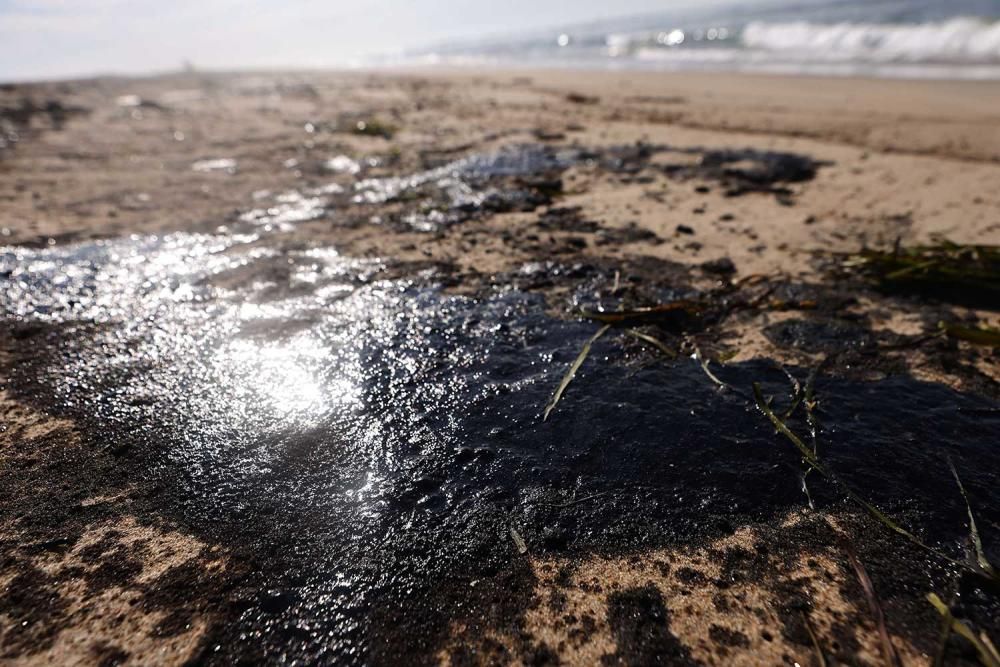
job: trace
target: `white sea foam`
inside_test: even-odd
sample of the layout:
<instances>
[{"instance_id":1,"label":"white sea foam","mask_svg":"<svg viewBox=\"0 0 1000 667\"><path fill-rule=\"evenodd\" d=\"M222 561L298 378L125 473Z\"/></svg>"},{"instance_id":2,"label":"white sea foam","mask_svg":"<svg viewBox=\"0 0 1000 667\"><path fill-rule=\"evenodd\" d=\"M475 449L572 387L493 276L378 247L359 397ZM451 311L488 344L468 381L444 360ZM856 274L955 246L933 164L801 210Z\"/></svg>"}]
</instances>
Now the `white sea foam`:
<instances>
[{"instance_id":1,"label":"white sea foam","mask_svg":"<svg viewBox=\"0 0 1000 667\"><path fill-rule=\"evenodd\" d=\"M607 20L546 33L442 46L420 64L438 63L481 66L518 64L564 67L672 70L712 70L927 78L1000 79L1000 0L772 0L750 3L723 2L692 11L672 10L627 20ZM556 39L564 33L569 39Z\"/></svg>"},{"instance_id":2,"label":"white sea foam","mask_svg":"<svg viewBox=\"0 0 1000 667\"><path fill-rule=\"evenodd\" d=\"M1000 63L1000 23L964 17L960 17L941 22L913 24L844 23L822 24L803 21L782 23L751 22L743 29L741 39L745 48L770 52L779 52L789 57L834 62L857 61L879 63L920 63L989 64Z\"/></svg>"}]
</instances>

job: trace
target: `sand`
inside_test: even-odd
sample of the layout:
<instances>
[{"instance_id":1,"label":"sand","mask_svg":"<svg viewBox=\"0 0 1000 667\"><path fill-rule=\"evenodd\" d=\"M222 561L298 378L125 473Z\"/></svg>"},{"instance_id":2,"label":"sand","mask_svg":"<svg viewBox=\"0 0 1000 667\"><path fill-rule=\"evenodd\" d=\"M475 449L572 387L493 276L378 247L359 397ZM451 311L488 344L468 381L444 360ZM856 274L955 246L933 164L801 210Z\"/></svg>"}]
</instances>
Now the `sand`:
<instances>
[{"instance_id":1,"label":"sand","mask_svg":"<svg viewBox=\"0 0 1000 667\"><path fill-rule=\"evenodd\" d=\"M412 70L334 73L181 74L141 79L101 79L0 87L6 145L0 149L0 245L49 246L125 235L214 230L285 191L322 186L337 175L323 164L333 156L379 156L383 173L414 173L425 163L521 143L594 146L649 144L670 146L651 163L698 164L690 149L750 149L807 155L818 164L815 177L783 185L785 191L733 195L712 178L629 177L576 165L567 170L554 208L578 207L573 219L599 221L599 229L537 228L545 209L502 213L430 233L382 226L349 207L346 226L323 218L302 222L282 234L281 244L333 245L341 254L444 269L455 292L474 293L531 262L593 259L639 274L652 259L693 267L728 257L737 282L764 275L817 283L830 280L823 258L868 247L888 248L946 238L957 243L1000 244L1000 83L837 79L717 74L555 71ZM536 602L520 612L519 626L481 627L458 618L430 654L443 662L529 662L554 657L570 664L650 662L668 656L676 664L810 664L815 648L769 630L785 612L781 594L794 581L821 609L809 621L833 655L862 664L881 664L879 636L844 554L837 550L837 511L817 518L787 517L790 527L805 520L829 547L798 553L775 533L781 526L746 526L716 543L623 556L598 554L570 563L556 554L529 555ZM228 613L211 599L224 571L240 571L220 546L205 544L166 517L156 521L156 501L129 487L98 490L62 477L54 497L73 498L88 510L39 529L0 509L4 563L0 586L9 588L25 561L52 581L54 622L33 634L14 630L18 616L0 614L0 655L16 664L178 663L211 655L209 626ZM0 466L10 478L53 447L80 448L74 424L7 394L0 394ZM897 353L912 375L996 398L1000 369L994 353L964 344L952 346L953 364L918 348ZM790 363L816 363L822 352L782 348L760 332L794 315L779 310L735 320L727 335L733 361L763 356ZM767 542L774 554L772 578L719 590L716 554L737 544L748 550ZM907 337L924 333L937 310L916 311L894 302L861 298L847 309L880 331ZM613 610L645 605L644 586L661 591L672 632L639 627L660 639L659 655L629 649L629 622ZM901 610L890 634L905 664L930 664L934 641L925 633L928 614ZM181 594L155 591L168 568L201 567L194 603ZM357 119L376 117L399 129L390 139L342 131ZM988 327L1000 324L991 308L955 306L949 315ZM138 571L97 573L100 554L127 552ZM80 535L71 548L25 548L63 530ZM7 377L17 341L1 333L0 369ZM704 270L698 284L711 285L719 276ZM226 279L240 284L255 275L235 273ZM179 627L161 628L170 618L182 618Z\"/></svg>"}]
</instances>

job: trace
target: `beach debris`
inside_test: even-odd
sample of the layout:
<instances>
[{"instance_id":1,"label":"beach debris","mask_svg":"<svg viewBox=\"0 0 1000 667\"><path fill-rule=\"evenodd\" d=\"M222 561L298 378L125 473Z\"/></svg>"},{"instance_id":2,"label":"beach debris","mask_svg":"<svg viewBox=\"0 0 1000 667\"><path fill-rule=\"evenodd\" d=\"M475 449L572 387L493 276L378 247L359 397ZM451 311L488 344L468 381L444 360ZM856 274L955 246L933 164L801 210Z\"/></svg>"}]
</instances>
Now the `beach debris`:
<instances>
[{"instance_id":1,"label":"beach debris","mask_svg":"<svg viewBox=\"0 0 1000 667\"><path fill-rule=\"evenodd\" d=\"M512 523L509 528L510 535L515 544L519 554L523 555L527 553L528 547L524 539L516 529Z\"/></svg>"},{"instance_id":2,"label":"beach debris","mask_svg":"<svg viewBox=\"0 0 1000 667\"><path fill-rule=\"evenodd\" d=\"M677 358L685 347L709 379L718 386L739 395L748 395L743 390L723 381L709 368L712 358L702 353L692 334L705 332L708 328L736 312L748 310L809 310L817 308L813 299L799 299L793 294L787 299L772 297L775 287L769 284L763 275L758 282L751 276L737 284L727 283L714 290L647 306L638 306L608 310L585 308L578 311L579 316L617 329L626 335L656 349L670 359ZM815 429L815 419L811 409L816 405L811 386L816 377L811 374L808 389L808 406L811 428ZM685 337L681 344L670 344L662 337L663 332ZM800 386L793 396L794 404L788 414L806 397ZM617 293L621 283L619 272L612 294ZM764 283L765 291L761 295L758 284ZM813 449L817 445L813 435Z\"/></svg>"},{"instance_id":3,"label":"beach debris","mask_svg":"<svg viewBox=\"0 0 1000 667\"><path fill-rule=\"evenodd\" d=\"M861 271L883 291L895 293L915 293L954 303L973 306L979 305L995 308L1000 301L1000 246L982 245L960 245L945 240L933 245L922 245L904 248L898 245L889 251L866 249L842 258L841 265L844 269Z\"/></svg>"}]
</instances>

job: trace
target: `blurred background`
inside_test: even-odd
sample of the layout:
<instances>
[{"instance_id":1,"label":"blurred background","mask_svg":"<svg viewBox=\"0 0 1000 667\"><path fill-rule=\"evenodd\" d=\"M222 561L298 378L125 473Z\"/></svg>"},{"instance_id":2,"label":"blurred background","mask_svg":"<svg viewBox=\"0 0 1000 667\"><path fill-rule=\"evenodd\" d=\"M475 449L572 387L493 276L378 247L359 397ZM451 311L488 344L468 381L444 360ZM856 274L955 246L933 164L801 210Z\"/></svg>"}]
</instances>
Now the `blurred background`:
<instances>
[{"instance_id":1,"label":"blurred background","mask_svg":"<svg viewBox=\"0 0 1000 667\"><path fill-rule=\"evenodd\" d=\"M0 0L0 79L9 81L119 73L132 74L168 71L189 67L204 69L329 68L440 64L562 66L616 68L709 69L958 78L1000 78L1000 0L677 0L673 2L650 0L507 0L499 4L474 0L368 0L361 2L306 0L174 0L170 2L138 2L122 0Z\"/></svg>"}]
</instances>

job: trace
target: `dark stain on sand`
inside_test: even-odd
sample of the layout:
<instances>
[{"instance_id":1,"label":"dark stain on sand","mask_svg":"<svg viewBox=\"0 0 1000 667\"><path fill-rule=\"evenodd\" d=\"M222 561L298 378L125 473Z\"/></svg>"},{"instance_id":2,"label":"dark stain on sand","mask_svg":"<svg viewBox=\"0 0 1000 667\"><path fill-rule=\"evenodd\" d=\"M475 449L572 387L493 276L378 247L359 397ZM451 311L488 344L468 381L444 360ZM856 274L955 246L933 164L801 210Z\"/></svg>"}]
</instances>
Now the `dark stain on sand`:
<instances>
[{"instance_id":1,"label":"dark stain on sand","mask_svg":"<svg viewBox=\"0 0 1000 667\"><path fill-rule=\"evenodd\" d=\"M181 234L16 252L6 258L4 317L14 334L6 343L8 390L20 401L74 421L83 449L60 448L60 432L24 443L23 467L0 470L2 505L32 543L69 549L96 510L80 505L81 492L132 489L130 511L149 523L168 522L231 554L232 568L212 576L192 565L171 569L154 582L138 583L133 555L108 545L92 554L102 564L85 575L96 591L124 583L139 590L142 604L168 612L159 631L169 636L201 613L213 620L195 660L200 663L287 661L375 664L425 664L447 642L451 623L523 630L523 612L536 603L529 555L551 553L571 555L638 553L656 547L706 543L750 522L765 521L804 505L799 457L747 400L745 391L757 380L772 396L788 396L788 378L766 359L715 369L725 382L743 391L720 390L693 360L659 361L611 336L601 340L549 421L540 412L595 324L550 317L543 296L513 289L489 289L474 297L447 293L432 269L403 277L326 249L263 247L253 239ZM951 553L965 536L963 506L943 457L952 457L986 524L1000 519L995 438L1000 422L995 402L897 373L874 383L823 375L817 384L823 459L853 486ZM669 631L669 615L654 586L613 593L606 613L619 648L608 664L691 664L691 656ZM53 592L58 584L17 556L22 545L6 545L4 567L16 574L7 591L18 627L4 630L5 657L22 656L46 645L66 621ZM901 569L878 580L913 590L926 588L926 573L947 570L892 539L872 538L864 548L895 558ZM542 664L555 654L523 633L514 657ZM815 478L809 490L818 506L842 504L839 490ZM995 600L970 598L966 612L988 624L999 616ZM728 565L733 576L762 577L761 564L735 554ZM61 479L63 491L38 498L35 486ZM798 641L796 606L788 608L785 633ZM897 618L926 618L926 611L900 605ZM575 279L551 268L547 280L568 285ZM802 531L803 544L825 538ZM254 266L242 281L232 271ZM528 548L522 555L511 528ZM809 371L792 369L801 382Z\"/></svg>"}]
</instances>

